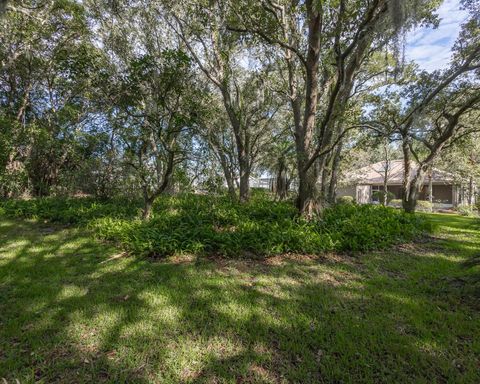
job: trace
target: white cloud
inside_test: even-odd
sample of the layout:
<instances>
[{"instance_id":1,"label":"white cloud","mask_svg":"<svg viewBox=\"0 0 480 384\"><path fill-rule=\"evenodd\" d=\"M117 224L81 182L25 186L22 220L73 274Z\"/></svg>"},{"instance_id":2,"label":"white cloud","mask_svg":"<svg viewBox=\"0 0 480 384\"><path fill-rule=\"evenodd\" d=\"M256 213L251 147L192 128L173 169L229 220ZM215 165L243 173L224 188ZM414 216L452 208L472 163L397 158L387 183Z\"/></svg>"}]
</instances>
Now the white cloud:
<instances>
[{"instance_id":1,"label":"white cloud","mask_svg":"<svg viewBox=\"0 0 480 384\"><path fill-rule=\"evenodd\" d=\"M418 63L421 68L430 71L443 68L449 63L451 55L451 49L459 33L462 22L466 19L467 15L465 11L460 9L459 0L445 0L439 8L437 12L440 19L440 24L437 29L427 28L418 28L411 32L406 37L407 44L405 52L407 60L412 60Z\"/></svg>"}]
</instances>

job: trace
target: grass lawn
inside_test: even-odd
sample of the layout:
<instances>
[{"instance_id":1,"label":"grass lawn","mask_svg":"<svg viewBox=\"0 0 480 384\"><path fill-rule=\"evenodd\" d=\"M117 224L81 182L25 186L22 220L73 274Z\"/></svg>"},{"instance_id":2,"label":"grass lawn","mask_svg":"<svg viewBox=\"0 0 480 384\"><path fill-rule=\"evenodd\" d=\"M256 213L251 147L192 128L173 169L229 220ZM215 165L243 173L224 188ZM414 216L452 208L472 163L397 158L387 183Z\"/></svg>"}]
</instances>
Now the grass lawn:
<instances>
[{"instance_id":1,"label":"grass lawn","mask_svg":"<svg viewBox=\"0 0 480 384\"><path fill-rule=\"evenodd\" d=\"M63 228L34 222L0 219L0 382L41 382L82 383L86 382L177 383L480 383L480 304L472 279L475 271L464 270L462 262L480 251L480 229L474 219L448 215L430 215L440 228L435 238L421 244L407 245L388 251L355 256L273 257L264 262L207 260L179 257L159 262L124 256L110 246L94 241L84 230Z\"/></svg>"}]
</instances>

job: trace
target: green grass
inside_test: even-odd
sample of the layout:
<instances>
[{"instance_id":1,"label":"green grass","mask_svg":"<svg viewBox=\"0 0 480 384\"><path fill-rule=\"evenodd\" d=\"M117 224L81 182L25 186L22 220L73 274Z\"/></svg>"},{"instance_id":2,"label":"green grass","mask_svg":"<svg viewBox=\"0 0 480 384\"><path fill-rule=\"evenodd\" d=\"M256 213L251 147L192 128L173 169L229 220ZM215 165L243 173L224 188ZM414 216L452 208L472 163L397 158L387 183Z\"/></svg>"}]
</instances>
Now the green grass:
<instances>
[{"instance_id":1,"label":"green grass","mask_svg":"<svg viewBox=\"0 0 480 384\"><path fill-rule=\"evenodd\" d=\"M474 219L459 216L429 215L439 228L432 241L357 256L275 257L262 262L178 257L159 262L124 256L111 246L94 241L85 230L58 227L51 224L0 218L0 381L28 383L102 383L251 383L480 383L480 306L473 281L476 270L464 270L462 262L478 253L480 246L480 231Z\"/></svg>"}]
</instances>

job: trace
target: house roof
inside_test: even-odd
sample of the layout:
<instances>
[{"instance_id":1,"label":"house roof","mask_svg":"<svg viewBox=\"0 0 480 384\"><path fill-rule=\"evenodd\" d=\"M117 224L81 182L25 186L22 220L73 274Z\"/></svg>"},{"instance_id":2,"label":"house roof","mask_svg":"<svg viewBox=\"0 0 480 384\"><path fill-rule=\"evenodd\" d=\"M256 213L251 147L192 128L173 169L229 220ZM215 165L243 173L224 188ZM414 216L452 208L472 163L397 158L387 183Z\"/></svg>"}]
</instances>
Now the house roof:
<instances>
[{"instance_id":1,"label":"house roof","mask_svg":"<svg viewBox=\"0 0 480 384\"><path fill-rule=\"evenodd\" d=\"M387 179L389 184L403 184L404 165L403 160L393 160L388 163L383 161L366 166L354 171L347 173L345 177L345 182L348 184L354 183L359 184L383 184L385 175L385 171L387 167ZM454 177L451 173L434 168L432 170L432 183L452 184L454 181ZM413 178L418 169L418 164L411 162L411 177ZM429 182L429 177L427 177L425 182Z\"/></svg>"}]
</instances>

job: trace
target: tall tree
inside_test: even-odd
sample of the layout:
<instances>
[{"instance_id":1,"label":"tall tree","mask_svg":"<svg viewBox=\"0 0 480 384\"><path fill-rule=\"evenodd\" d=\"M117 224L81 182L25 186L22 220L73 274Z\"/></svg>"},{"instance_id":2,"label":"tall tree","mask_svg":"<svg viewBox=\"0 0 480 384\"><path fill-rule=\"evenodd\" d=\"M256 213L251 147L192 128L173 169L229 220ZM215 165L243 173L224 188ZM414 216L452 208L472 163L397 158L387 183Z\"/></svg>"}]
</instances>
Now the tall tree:
<instances>
[{"instance_id":1,"label":"tall tree","mask_svg":"<svg viewBox=\"0 0 480 384\"><path fill-rule=\"evenodd\" d=\"M142 56L131 61L120 86L118 103L111 113L112 122L125 148L125 161L133 170L138 179L144 201L143 218L150 218L154 201L158 196L165 192L171 184L173 175L177 165L185 159L185 147L189 140L189 134L195 121L195 88L192 82L192 73L188 57L181 50L166 50L157 56Z\"/></svg>"},{"instance_id":2,"label":"tall tree","mask_svg":"<svg viewBox=\"0 0 480 384\"><path fill-rule=\"evenodd\" d=\"M278 51L283 57L288 78L288 93L294 118L298 176L299 180L298 205L301 212L308 215L312 213L322 204L317 183L329 153L334 149L333 139L342 135L334 135L341 125L337 123L342 117L359 71L366 63L373 53L381 49L396 35L402 26L407 27L417 20L427 20L432 9L432 2L407 1L403 2L394 0L356 1L339 0L334 8L330 3L308 0L303 3L296 1L266 1L239 3L237 9L237 19L230 29L257 36L270 45L278 47ZM416 12L407 12L414 4Z\"/></svg>"},{"instance_id":3,"label":"tall tree","mask_svg":"<svg viewBox=\"0 0 480 384\"><path fill-rule=\"evenodd\" d=\"M176 3L166 2L168 11L167 21L184 43L202 72L218 92L228 117L235 141L237 162L239 170L239 193L240 201L246 201L249 197L249 179L255 164L255 157L259 145L268 134L265 125L269 123L274 112L271 104L272 96L268 85L270 74L268 63L264 64L261 57L262 52L253 50L239 37L238 33L229 31L227 27L230 16L229 2L223 1L212 1L195 0L187 2Z\"/></svg>"}]
</instances>

